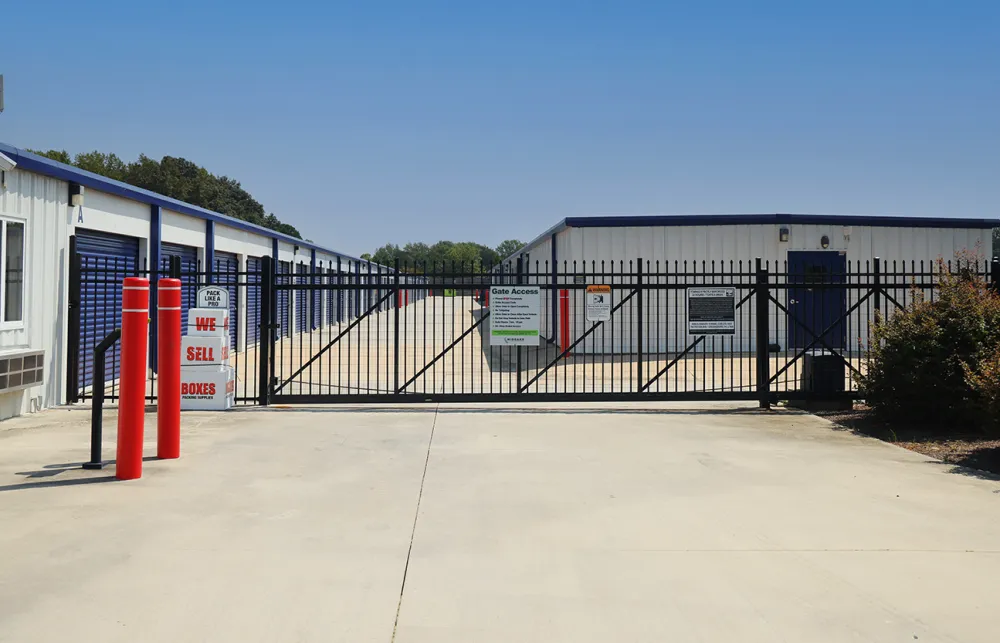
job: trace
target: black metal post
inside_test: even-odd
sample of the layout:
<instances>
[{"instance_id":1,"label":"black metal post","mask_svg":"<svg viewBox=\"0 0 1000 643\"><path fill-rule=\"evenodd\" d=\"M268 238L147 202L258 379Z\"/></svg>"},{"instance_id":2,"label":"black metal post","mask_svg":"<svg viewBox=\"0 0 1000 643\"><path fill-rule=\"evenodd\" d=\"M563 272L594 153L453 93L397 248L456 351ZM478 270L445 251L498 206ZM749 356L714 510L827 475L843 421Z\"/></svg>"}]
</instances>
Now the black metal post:
<instances>
[{"instance_id":1,"label":"black metal post","mask_svg":"<svg viewBox=\"0 0 1000 643\"><path fill-rule=\"evenodd\" d=\"M994 292L1000 295L1000 258L995 256L992 260L991 265L991 284Z\"/></svg>"},{"instance_id":2,"label":"black metal post","mask_svg":"<svg viewBox=\"0 0 1000 643\"><path fill-rule=\"evenodd\" d=\"M640 256L637 260L636 280L637 296L636 312L637 316L636 332L637 338L637 383L636 392L640 392L644 386L643 371L644 334L643 331L643 278L642 259Z\"/></svg>"},{"instance_id":3,"label":"black metal post","mask_svg":"<svg viewBox=\"0 0 1000 643\"><path fill-rule=\"evenodd\" d=\"M763 266L761 258L756 258L756 370L757 380L756 385L760 409L770 409L769 383L770 375L768 346L769 342L769 295L768 272Z\"/></svg>"},{"instance_id":4,"label":"black metal post","mask_svg":"<svg viewBox=\"0 0 1000 643\"><path fill-rule=\"evenodd\" d=\"M881 315L882 288L881 285L881 260L877 255L874 259L874 267L872 275L873 279L874 294L873 295L875 312L877 316Z\"/></svg>"},{"instance_id":5,"label":"black metal post","mask_svg":"<svg viewBox=\"0 0 1000 643\"><path fill-rule=\"evenodd\" d=\"M181 279L181 258L178 256L169 256L169 262L168 269L170 278Z\"/></svg>"},{"instance_id":6,"label":"black metal post","mask_svg":"<svg viewBox=\"0 0 1000 643\"><path fill-rule=\"evenodd\" d=\"M276 298L274 292L275 285L274 274L274 258L263 256L261 260L261 272L259 280L261 290L260 305L260 326L258 350L258 405L267 406L269 402L269 394L272 381L272 364L271 353L273 349L274 337L274 317L275 311L274 302Z\"/></svg>"},{"instance_id":7,"label":"black metal post","mask_svg":"<svg viewBox=\"0 0 1000 643\"><path fill-rule=\"evenodd\" d=\"M341 257L337 256L337 272L336 281L337 285L336 296L336 308L337 312L336 319L338 324L343 322L343 316L342 305L347 300L342 289L342 268Z\"/></svg>"},{"instance_id":8,"label":"black metal post","mask_svg":"<svg viewBox=\"0 0 1000 643\"><path fill-rule=\"evenodd\" d=\"M400 390L399 382L400 342L400 310L401 302L400 279L400 262L397 255L394 262L394 275L393 279L394 295L394 392L398 394Z\"/></svg>"},{"instance_id":9,"label":"black metal post","mask_svg":"<svg viewBox=\"0 0 1000 643\"><path fill-rule=\"evenodd\" d=\"M516 348L516 387L515 392L520 394L522 383L522 359L523 347L519 345ZM523 256L519 256L517 260L516 269L517 271L515 279L515 283L519 285L523 285Z\"/></svg>"},{"instance_id":10,"label":"black metal post","mask_svg":"<svg viewBox=\"0 0 1000 643\"><path fill-rule=\"evenodd\" d=\"M68 404L79 402L79 363L81 336L81 304L82 264L81 259L77 252L77 241L75 235L71 235L69 246L68 313L67 328L68 332L67 359L66 398Z\"/></svg>"},{"instance_id":11,"label":"black metal post","mask_svg":"<svg viewBox=\"0 0 1000 643\"><path fill-rule=\"evenodd\" d=\"M105 380L106 376L105 359L106 352L121 337L121 329L116 329L102 340L94 350L94 377L92 383L91 456L89 462L83 463L82 468L87 469L101 469L104 465L101 454L103 425L103 406L105 394Z\"/></svg>"}]
</instances>

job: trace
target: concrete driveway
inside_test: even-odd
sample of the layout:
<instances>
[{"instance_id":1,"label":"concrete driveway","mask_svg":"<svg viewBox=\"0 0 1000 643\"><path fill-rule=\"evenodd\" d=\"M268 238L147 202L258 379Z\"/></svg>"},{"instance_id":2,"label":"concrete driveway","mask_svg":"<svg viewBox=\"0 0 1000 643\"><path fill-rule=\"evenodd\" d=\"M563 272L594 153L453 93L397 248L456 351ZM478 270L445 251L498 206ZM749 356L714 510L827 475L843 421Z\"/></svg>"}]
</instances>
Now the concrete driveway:
<instances>
[{"instance_id":1,"label":"concrete driveway","mask_svg":"<svg viewBox=\"0 0 1000 643\"><path fill-rule=\"evenodd\" d=\"M142 481L108 482L114 468L89 473L70 467L87 457L88 410L59 410L0 424L0 642L245 642L654 642L997 641L1000 635L1000 483L960 473L923 456L845 433L812 416L728 406L642 405L297 409L185 414L182 460L146 463Z\"/></svg>"}]
</instances>

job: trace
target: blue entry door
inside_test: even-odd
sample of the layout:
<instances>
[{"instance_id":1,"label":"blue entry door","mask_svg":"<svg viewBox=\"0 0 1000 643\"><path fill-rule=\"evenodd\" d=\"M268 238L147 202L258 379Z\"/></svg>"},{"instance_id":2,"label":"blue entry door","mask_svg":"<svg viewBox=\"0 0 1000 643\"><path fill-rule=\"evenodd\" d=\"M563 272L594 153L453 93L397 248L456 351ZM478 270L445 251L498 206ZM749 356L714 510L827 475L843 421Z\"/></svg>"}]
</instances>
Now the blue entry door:
<instances>
[{"instance_id":1,"label":"blue entry door","mask_svg":"<svg viewBox=\"0 0 1000 643\"><path fill-rule=\"evenodd\" d=\"M827 347L815 339L821 336L827 346L837 349L845 348L845 326L843 318L846 308L846 289L835 285L844 283L846 275L846 255L836 251L788 251L788 280L789 284L787 306L789 313L787 328L789 348L803 349L809 346L818 351Z\"/></svg>"}]
</instances>

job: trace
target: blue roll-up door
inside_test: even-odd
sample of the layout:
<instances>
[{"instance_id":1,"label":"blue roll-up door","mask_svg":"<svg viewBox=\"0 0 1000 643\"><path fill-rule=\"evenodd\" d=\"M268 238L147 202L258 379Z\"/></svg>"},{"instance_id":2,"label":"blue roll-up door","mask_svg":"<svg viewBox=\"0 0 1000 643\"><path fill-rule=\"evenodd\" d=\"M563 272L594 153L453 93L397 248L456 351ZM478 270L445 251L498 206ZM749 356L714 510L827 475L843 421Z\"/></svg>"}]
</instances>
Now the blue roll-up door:
<instances>
[{"instance_id":1,"label":"blue roll-up door","mask_svg":"<svg viewBox=\"0 0 1000 643\"><path fill-rule=\"evenodd\" d=\"M336 299L338 291L335 290L335 284L336 280L335 276L336 272L333 268L328 268L325 272L325 277L326 287L323 289L326 294L326 323L331 324L336 322Z\"/></svg>"},{"instance_id":2,"label":"blue roll-up door","mask_svg":"<svg viewBox=\"0 0 1000 643\"><path fill-rule=\"evenodd\" d=\"M166 275L169 270L170 257L179 257L181 266L182 298L181 312L182 334L187 335L188 313L191 307L196 307L198 283L198 249L194 247L167 243L163 243L161 247L161 268Z\"/></svg>"},{"instance_id":3,"label":"blue roll-up door","mask_svg":"<svg viewBox=\"0 0 1000 643\"><path fill-rule=\"evenodd\" d=\"M80 387L87 387L92 383L94 366L93 352L96 346L109 334L121 325L122 283L126 277L139 275L139 239L76 228L77 250L81 266L80 321ZM106 353L105 367L106 379L117 379L119 362L116 343L116 348Z\"/></svg>"},{"instance_id":4,"label":"blue roll-up door","mask_svg":"<svg viewBox=\"0 0 1000 643\"><path fill-rule=\"evenodd\" d=\"M226 288L229 293L230 334L230 345L232 350L236 351L237 343L239 322L238 313L238 285L240 281L239 270L239 260L236 254L225 252L215 251L215 283Z\"/></svg>"},{"instance_id":5,"label":"blue roll-up door","mask_svg":"<svg viewBox=\"0 0 1000 643\"><path fill-rule=\"evenodd\" d=\"M314 268L310 267L310 274L312 275L309 279L312 284L318 288L310 291L312 327L313 330L320 328L323 323L323 298L324 290L318 287L323 283L323 277L318 277L315 275L324 273L322 266L318 266Z\"/></svg>"},{"instance_id":6,"label":"blue roll-up door","mask_svg":"<svg viewBox=\"0 0 1000 643\"><path fill-rule=\"evenodd\" d=\"M303 332L306 330L307 310L307 290L295 290L295 328L296 332ZM295 283L301 285L307 282L305 275L307 271L307 266L301 263L296 266L297 275L295 278Z\"/></svg>"},{"instance_id":7,"label":"blue roll-up door","mask_svg":"<svg viewBox=\"0 0 1000 643\"><path fill-rule=\"evenodd\" d=\"M246 279L247 289L246 324L246 341L248 346L258 342L260 335L260 320L261 316L260 305L261 297L260 274L262 267L260 257L247 257L247 275Z\"/></svg>"},{"instance_id":8,"label":"blue roll-up door","mask_svg":"<svg viewBox=\"0 0 1000 643\"><path fill-rule=\"evenodd\" d=\"M290 291L286 289L277 290L276 306L277 310L277 321L280 327L280 334L286 337L290 337L292 332L291 326ZM291 263L286 261L278 261L278 283L284 285L290 284L291 267Z\"/></svg>"}]
</instances>

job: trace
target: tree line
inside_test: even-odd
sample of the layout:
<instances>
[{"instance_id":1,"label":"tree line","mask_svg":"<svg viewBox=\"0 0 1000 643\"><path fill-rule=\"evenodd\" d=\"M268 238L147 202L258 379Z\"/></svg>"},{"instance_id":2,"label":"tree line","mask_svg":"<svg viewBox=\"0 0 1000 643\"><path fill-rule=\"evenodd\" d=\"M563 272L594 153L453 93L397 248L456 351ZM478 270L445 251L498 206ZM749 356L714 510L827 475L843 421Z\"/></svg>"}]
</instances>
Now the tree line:
<instances>
[{"instance_id":1,"label":"tree line","mask_svg":"<svg viewBox=\"0 0 1000 643\"><path fill-rule=\"evenodd\" d=\"M302 238L297 229L291 225L280 221L274 214L266 212L264 206L242 187L239 181L225 176L214 175L205 168L183 158L167 156L158 161L143 154L136 161L126 162L114 154L95 151L77 154L73 158L66 150L52 150L46 151L28 150L34 153L103 176L258 225L297 238Z\"/></svg>"},{"instance_id":2,"label":"tree line","mask_svg":"<svg viewBox=\"0 0 1000 643\"><path fill-rule=\"evenodd\" d=\"M442 241L432 244L413 242L401 246L394 244L387 244L379 248L375 252L361 255L362 258L386 266L393 266L397 260L409 272L423 272L425 265L429 271L434 266L444 266L449 267L453 264L457 267L463 266L467 269L477 270L494 266L515 253L525 245L522 241L512 239L504 241L494 248L473 242L462 242Z\"/></svg>"}]
</instances>

